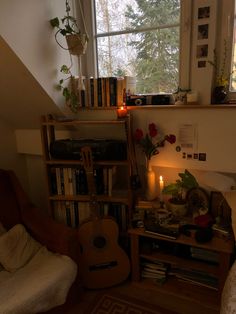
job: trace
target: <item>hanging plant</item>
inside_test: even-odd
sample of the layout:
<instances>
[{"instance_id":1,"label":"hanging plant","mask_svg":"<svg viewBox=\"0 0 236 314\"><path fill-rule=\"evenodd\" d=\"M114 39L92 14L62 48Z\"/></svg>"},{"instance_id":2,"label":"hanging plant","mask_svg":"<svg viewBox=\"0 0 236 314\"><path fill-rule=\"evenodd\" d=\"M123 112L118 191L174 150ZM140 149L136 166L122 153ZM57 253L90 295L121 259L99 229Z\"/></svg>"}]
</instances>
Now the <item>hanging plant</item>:
<instances>
[{"instance_id":1,"label":"hanging plant","mask_svg":"<svg viewBox=\"0 0 236 314\"><path fill-rule=\"evenodd\" d=\"M73 113L76 113L80 104L84 101L84 87L82 77L81 55L85 54L87 47L88 37L87 33L83 14L80 1L77 3L79 3L81 15L85 31L85 33L82 33L78 26L76 18L70 15L71 8L70 8L68 0L66 0L65 3L66 11L66 15L60 19L56 17L50 20L50 24L52 27L57 29L54 36L57 43L61 48L68 51L70 55L70 66L62 65L59 71L64 74L65 78L61 79L57 85L57 89L62 92L65 99L67 105ZM75 55L78 56L79 66L79 79L75 78L71 71L71 69L73 64L71 55ZM65 37L67 42L67 47L64 47L60 42L60 36Z\"/></svg>"},{"instance_id":2,"label":"hanging plant","mask_svg":"<svg viewBox=\"0 0 236 314\"><path fill-rule=\"evenodd\" d=\"M70 13L71 9L69 5L68 0L66 0L65 4L66 8L66 14L63 18L59 19L60 18L56 17L50 20L50 23L52 27L57 29L57 30L54 36L57 43L62 49L69 50L69 52L73 55L80 55L85 54L87 46L88 38L87 31L86 33L82 33L78 26L76 18L70 15ZM66 38L67 44L68 47L64 47L60 42L59 35L60 35Z\"/></svg>"}]
</instances>

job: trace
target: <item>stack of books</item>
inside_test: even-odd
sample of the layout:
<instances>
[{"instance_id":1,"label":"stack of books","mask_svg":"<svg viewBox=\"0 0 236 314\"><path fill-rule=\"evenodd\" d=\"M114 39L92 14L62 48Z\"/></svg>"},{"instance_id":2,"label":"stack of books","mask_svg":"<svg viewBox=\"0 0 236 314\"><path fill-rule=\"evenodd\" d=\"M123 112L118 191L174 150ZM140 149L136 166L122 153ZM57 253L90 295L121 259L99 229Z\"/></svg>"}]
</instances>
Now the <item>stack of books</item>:
<instances>
[{"instance_id":1,"label":"stack of books","mask_svg":"<svg viewBox=\"0 0 236 314\"><path fill-rule=\"evenodd\" d=\"M192 258L205 261L207 262L216 263L216 264L219 263L219 253L205 249L193 247L190 248L191 256Z\"/></svg>"},{"instance_id":2,"label":"stack of books","mask_svg":"<svg viewBox=\"0 0 236 314\"><path fill-rule=\"evenodd\" d=\"M188 282L195 285L202 286L210 288L214 290L218 290L218 279L210 274L205 272L191 269L187 269L176 267L172 267L168 273L169 276L174 276L180 281Z\"/></svg>"},{"instance_id":3,"label":"stack of books","mask_svg":"<svg viewBox=\"0 0 236 314\"><path fill-rule=\"evenodd\" d=\"M142 261L141 262L142 271L141 274L142 278L148 278L152 279L156 282L159 283L163 283L166 281L167 277L167 275L168 265L162 262L158 261L148 261L144 260Z\"/></svg>"}]
</instances>

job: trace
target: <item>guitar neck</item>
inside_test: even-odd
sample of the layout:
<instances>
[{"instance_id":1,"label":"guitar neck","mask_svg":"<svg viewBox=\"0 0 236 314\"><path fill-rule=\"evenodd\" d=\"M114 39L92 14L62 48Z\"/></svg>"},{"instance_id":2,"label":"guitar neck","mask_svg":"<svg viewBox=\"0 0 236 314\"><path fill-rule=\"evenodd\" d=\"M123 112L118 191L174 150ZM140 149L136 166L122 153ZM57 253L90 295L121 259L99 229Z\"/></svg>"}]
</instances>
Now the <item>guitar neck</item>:
<instances>
[{"instance_id":1,"label":"guitar neck","mask_svg":"<svg viewBox=\"0 0 236 314\"><path fill-rule=\"evenodd\" d=\"M89 195L94 198L96 195L96 188L95 184L94 175L93 171L86 171L87 182L88 190Z\"/></svg>"},{"instance_id":2,"label":"guitar neck","mask_svg":"<svg viewBox=\"0 0 236 314\"><path fill-rule=\"evenodd\" d=\"M88 192L90 196L90 206L91 212L93 216L98 217L98 211L96 197L96 187L94 177L94 172L92 156L92 152L91 147L87 146L81 148L83 165L86 173L87 180Z\"/></svg>"}]
</instances>

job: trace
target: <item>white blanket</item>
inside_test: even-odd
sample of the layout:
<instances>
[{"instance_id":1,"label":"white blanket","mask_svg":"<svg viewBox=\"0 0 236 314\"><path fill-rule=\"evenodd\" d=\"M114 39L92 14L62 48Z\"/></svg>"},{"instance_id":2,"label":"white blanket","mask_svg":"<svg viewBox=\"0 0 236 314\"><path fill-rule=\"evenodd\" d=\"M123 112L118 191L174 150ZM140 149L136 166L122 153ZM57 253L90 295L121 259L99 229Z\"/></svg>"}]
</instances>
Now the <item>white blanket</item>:
<instances>
[{"instance_id":1,"label":"white blanket","mask_svg":"<svg viewBox=\"0 0 236 314\"><path fill-rule=\"evenodd\" d=\"M52 308L65 302L67 294L77 274L77 264L69 257L49 252L45 247L42 247L30 261L23 267L12 273L5 271L0 271L0 314L29 314L47 311Z\"/></svg>"}]
</instances>

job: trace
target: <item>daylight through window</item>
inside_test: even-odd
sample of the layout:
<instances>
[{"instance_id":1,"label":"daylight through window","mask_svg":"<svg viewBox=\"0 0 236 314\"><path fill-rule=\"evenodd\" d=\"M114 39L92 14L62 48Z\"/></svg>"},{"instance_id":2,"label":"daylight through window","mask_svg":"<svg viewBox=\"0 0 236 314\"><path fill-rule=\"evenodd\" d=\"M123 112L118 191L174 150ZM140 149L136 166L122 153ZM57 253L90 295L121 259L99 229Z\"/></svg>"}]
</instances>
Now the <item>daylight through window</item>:
<instances>
[{"instance_id":1,"label":"daylight through window","mask_svg":"<svg viewBox=\"0 0 236 314\"><path fill-rule=\"evenodd\" d=\"M98 71L99 77L112 76L135 76L137 81L136 93L171 93L177 89L179 82L180 20L180 0L95 0L96 31L97 49Z\"/></svg>"}]
</instances>

